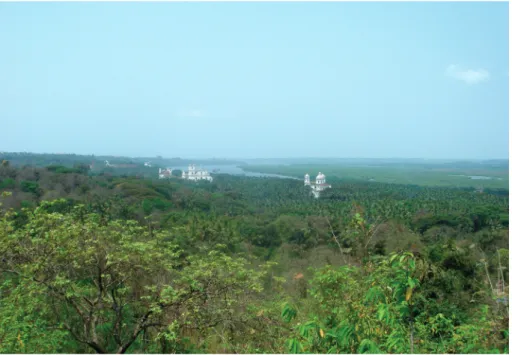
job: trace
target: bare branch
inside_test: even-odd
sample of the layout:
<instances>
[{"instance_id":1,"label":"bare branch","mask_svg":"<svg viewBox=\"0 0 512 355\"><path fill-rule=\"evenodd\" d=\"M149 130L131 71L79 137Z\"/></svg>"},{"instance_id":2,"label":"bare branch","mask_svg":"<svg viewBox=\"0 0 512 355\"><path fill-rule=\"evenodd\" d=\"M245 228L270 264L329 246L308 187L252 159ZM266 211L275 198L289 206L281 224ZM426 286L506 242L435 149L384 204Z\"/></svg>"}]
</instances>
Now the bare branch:
<instances>
[{"instance_id":1,"label":"bare branch","mask_svg":"<svg viewBox=\"0 0 512 355\"><path fill-rule=\"evenodd\" d=\"M343 250L340 244L336 235L335 234L331 224L328 218L329 217L325 217L328 224L330 228L332 236L334 240L338 246L342 257L343 262L346 263L348 262L345 260Z\"/></svg>"}]
</instances>

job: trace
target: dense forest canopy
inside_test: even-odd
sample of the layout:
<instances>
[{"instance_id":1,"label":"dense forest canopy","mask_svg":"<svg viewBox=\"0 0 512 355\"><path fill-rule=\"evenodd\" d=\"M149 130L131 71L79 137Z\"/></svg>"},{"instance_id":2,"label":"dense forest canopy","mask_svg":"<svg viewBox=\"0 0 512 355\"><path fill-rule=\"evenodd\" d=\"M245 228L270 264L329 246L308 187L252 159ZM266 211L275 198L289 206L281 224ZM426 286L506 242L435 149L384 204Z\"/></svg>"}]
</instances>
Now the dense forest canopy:
<instances>
[{"instance_id":1,"label":"dense forest canopy","mask_svg":"<svg viewBox=\"0 0 512 355\"><path fill-rule=\"evenodd\" d=\"M315 200L301 180L256 178L215 173L213 183L156 179L156 166L144 167L143 161L131 170L105 169L96 172L84 158L19 155L2 155L0 170L0 353L43 353L156 353L508 353L508 248L509 208L508 189L435 186L423 186L352 179L331 179L332 188Z\"/></svg>"}]
</instances>

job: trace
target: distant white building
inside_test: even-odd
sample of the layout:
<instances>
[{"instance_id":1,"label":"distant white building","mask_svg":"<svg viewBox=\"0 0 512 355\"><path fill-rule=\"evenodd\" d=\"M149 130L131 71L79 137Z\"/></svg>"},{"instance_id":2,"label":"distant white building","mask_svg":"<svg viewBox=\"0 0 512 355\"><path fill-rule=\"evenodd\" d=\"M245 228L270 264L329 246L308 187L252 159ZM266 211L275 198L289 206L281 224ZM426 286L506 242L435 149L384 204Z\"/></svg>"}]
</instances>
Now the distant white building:
<instances>
[{"instance_id":1,"label":"distant white building","mask_svg":"<svg viewBox=\"0 0 512 355\"><path fill-rule=\"evenodd\" d=\"M198 168L193 164L192 164L188 166L188 171L183 171L182 173L182 177L183 179L195 181L204 180L211 182L213 179L210 175L210 174L207 170Z\"/></svg>"},{"instance_id":2,"label":"distant white building","mask_svg":"<svg viewBox=\"0 0 512 355\"><path fill-rule=\"evenodd\" d=\"M196 181L205 180L210 182L214 180L213 179L208 171L204 169L197 168L192 164L188 166L188 171L182 171L182 179ZM159 179L167 179L172 178L173 169L169 168L164 168L166 169L159 168Z\"/></svg>"},{"instance_id":3,"label":"distant white building","mask_svg":"<svg viewBox=\"0 0 512 355\"><path fill-rule=\"evenodd\" d=\"M319 198L321 192L329 188L331 188L331 185L326 183L326 176L320 172L319 172L315 180L315 182L311 183L309 174L306 174L304 178L304 185L310 187L315 198Z\"/></svg>"},{"instance_id":4,"label":"distant white building","mask_svg":"<svg viewBox=\"0 0 512 355\"><path fill-rule=\"evenodd\" d=\"M151 165L152 167L151 162L145 162L144 165L146 167L151 167Z\"/></svg>"},{"instance_id":5,"label":"distant white building","mask_svg":"<svg viewBox=\"0 0 512 355\"><path fill-rule=\"evenodd\" d=\"M159 168L159 179L167 179L172 177L172 169L168 168L165 169Z\"/></svg>"}]
</instances>

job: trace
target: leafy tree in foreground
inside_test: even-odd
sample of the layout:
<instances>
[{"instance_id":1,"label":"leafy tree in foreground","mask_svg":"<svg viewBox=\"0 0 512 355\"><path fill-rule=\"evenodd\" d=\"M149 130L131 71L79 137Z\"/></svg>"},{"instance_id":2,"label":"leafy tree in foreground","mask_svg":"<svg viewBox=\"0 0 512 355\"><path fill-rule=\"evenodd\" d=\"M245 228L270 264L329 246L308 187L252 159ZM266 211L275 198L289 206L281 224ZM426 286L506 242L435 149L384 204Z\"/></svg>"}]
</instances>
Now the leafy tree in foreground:
<instances>
[{"instance_id":1,"label":"leafy tree in foreground","mask_svg":"<svg viewBox=\"0 0 512 355\"><path fill-rule=\"evenodd\" d=\"M152 232L132 221L102 221L98 215L89 213L81 206L76 206L71 214L50 213L52 203L44 203L28 215L29 220L22 229L14 230L11 213L7 213L0 221L0 253L2 257L0 269L3 273L0 340L0 352L24 352L40 348L50 352L94 350L99 353L124 353L133 348L144 349L150 338L154 340L151 344L161 344L164 349L177 340L175 332L189 324L200 325L202 329L215 326L232 318L239 299L238 295L261 291L260 279L265 271L249 271L242 260L233 259L220 252L210 252L205 257L180 260L180 254L168 233ZM69 350L64 345L72 339L76 345Z\"/></svg>"},{"instance_id":2,"label":"leafy tree in foreground","mask_svg":"<svg viewBox=\"0 0 512 355\"><path fill-rule=\"evenodd\" d=\"M295 325L296 335L287 341L288 349L291 353L460 353L476 352L481 353L507 351L508 333L505 329L507 316L503 316L503 311L493 315L487 305L476 306L465 323L461 323L456 316L444 314L436 305L436 301L425 296L422 283L428 283L433 276L431 266L411 253L406 252L385 258L379 258L365 265L366 271L360 268L349 266L338 268L327 267L317 270L311 284L310 294L313 300L313 315L301 319ZM292 322L298 315L297 308L286 304L283 310L282 315L285 321ZM460 308L456 312L464 312Z\"/></svg>"}]
</instances>

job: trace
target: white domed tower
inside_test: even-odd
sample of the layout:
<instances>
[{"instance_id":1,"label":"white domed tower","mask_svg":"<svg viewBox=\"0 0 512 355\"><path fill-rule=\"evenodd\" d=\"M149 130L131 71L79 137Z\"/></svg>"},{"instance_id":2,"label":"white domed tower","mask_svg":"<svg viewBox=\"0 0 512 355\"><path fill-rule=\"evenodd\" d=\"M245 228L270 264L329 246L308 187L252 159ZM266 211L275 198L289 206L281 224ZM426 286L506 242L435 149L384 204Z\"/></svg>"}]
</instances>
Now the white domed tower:
<instances>
[{"instance_id":1,"label":"white domed tower","mask_svg":"<svg viewBox=\"0 0 512 355\"><path fill-rule=\"evenodd\" d=\"M317 198L320 196L320 192L325 191L323 190L331 188L331 185L327 184L326 181L326 177L323 173L319 172L314 182L312 182L311 183L309 174L306 174L304 178L304 184L305 186L309 186L311 189L312 194Z\"/></svg>"},{"instance_id":2,"label":"white domed tower","mask_svg":"<svg viewBox=\"0 0 512 355\"><path fill-rule=\"evenodd\" d=\"M316 178L316 184L319 185L325 184L326 180L326 179L325 175L320 172L319 173Z\"/></svg>"}]
</instances>

